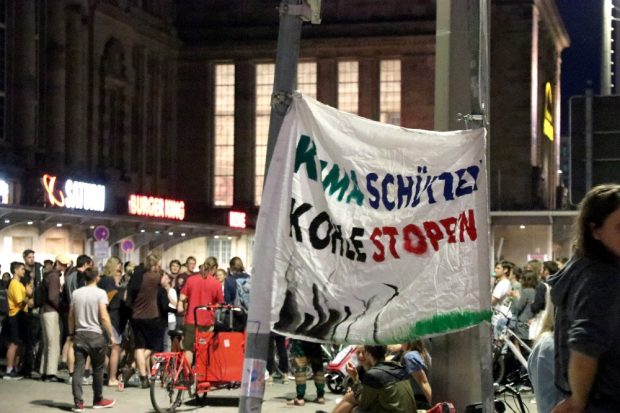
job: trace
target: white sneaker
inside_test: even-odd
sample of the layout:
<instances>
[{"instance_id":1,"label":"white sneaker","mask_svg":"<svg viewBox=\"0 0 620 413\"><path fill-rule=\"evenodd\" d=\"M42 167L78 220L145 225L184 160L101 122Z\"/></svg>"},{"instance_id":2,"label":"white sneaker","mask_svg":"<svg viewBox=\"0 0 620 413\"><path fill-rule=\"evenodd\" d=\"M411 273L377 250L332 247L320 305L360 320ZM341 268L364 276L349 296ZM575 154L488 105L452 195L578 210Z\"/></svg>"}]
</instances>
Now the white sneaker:
<instances>
[{"instance_id":1,"label":"white sneaker","mask_svg":"<svg viewBox=\"0 0 620 413\"><path fill-rule=\"evenodd\" d=\"M92 375L87 377L85 376L83 377L82 382L83 385L92 385L93 381Z\"/></svg>"}]
</instances>

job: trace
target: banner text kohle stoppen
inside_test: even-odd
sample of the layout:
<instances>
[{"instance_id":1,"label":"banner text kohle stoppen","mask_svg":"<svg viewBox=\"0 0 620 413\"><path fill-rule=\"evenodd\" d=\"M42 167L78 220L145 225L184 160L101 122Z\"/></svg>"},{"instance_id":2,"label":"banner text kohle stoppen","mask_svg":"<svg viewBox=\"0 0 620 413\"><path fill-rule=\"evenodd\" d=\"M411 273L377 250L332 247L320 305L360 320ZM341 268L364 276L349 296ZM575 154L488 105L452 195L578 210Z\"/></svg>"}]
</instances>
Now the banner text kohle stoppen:
<instances>
[{"instance_id":1,"label":"banner text kohle stoppen","mask_svg":"<svg viewBox=\"0 0 620 413\"><path fill-rule=\"evenodd\" d=\"M337 164L318 159L315 145L310 136L301 135L296 148L294 173L298 173L303 167L309 180L322 184L323 190L330 196L336 195L337 200L348 204L353 202L362 207L369 207L375 210L383 209L389 211L406 208L415 208L425 198L430 205L442 200L449 202L472 193L477 190L476 182L481 168L473 165L451 172L446 171L436 175L429 175L425 166L417 167L418 174L413 176L386 174L382 177L373 172L366 174L366 190L368 197L360 190L357 175L353 170L347 171ZM400 259L396 246L399 241L405 252L422 256L431 250L438 251L440 242L455 243L464 243L468 237L471 241L477 240L477 234L474 211L470 209L455 216L446 217L435 221L427 221L420 223L411 223L401 228L390 226L376 227L369 231L374 250L371 255L374 262L381 262L389 258ZM366 262L367 257L362 240L367 231L360 227L353 227L348 238L343 238L341 225L334 225L327 211L317 211L308 228L309 241L313 248L321 250L331 246L331 252L359 262ZM297 242L304 242L300 225L300 217L313 209L313 205L303 202L299 204L294 197L291 202L290 219L290 236L295 238ZM396 196L390 198L391 187L396 187Z\"/></svg>"}]
</instances>

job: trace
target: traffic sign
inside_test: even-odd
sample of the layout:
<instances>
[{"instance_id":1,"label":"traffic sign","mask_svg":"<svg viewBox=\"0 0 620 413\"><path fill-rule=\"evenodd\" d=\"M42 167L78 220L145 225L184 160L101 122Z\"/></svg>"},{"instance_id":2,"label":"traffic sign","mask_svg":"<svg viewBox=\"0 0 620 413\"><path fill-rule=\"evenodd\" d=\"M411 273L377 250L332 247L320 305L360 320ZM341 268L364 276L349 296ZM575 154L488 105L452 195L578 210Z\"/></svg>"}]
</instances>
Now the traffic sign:
<instances>
[{"instance_id":1,"label":"traffic sign","mask_svg":"<svg viewBox=\"0 0 620 413\"><path fill-rule=\"evenodd\" d=\"M95 240L99 241L106 240L106 242L109 238L110 233L109 228L103 225L99 225L94 228L93 232L93 236Z\"/></svg>"},{"instance_id":2,"label":"traffic sign","mask_svg":"<svg viewBox=\"0 0 620 413\"><path fill-rule=\"evenodd\" d=\"M121 241L120 247L122 251L126 253L130 253L134 251L135 249L135 243L130 239L125 239Z\"/></svg>"}]
</instances>

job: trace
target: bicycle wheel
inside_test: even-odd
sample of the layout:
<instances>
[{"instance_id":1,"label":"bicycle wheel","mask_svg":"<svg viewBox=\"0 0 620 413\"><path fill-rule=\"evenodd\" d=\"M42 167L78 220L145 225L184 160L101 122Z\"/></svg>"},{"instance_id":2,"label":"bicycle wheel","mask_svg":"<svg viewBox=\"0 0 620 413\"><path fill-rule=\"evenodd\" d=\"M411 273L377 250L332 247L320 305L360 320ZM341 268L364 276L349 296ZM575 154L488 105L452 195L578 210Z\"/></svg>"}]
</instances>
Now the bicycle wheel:
<instances>
[{"instance_id":1,"label":"bicycle wheel","mask_svg":"<svg viewBox=\"0 0 620 413\"><path fill-rule=\"evenodd\" d=\"M493 360L492 370L494 383L500 383L504 380L505 372L505 355L498 355L498 357Z\"/></svg>"},{"instance_id":2,"label":"bicycle wheel","mask_svg":"<svg viewBox=\"0 0 620 413\"><path fill-rule=\"evenodd\" d=\"M151 378L150 385L150 396L152 405L157 413L173 413L181 404L183 390L175 388L176 386L174 379L176 371L174 365L165 363L161 363L155 376Z\"/></svg>"}]
</instances>

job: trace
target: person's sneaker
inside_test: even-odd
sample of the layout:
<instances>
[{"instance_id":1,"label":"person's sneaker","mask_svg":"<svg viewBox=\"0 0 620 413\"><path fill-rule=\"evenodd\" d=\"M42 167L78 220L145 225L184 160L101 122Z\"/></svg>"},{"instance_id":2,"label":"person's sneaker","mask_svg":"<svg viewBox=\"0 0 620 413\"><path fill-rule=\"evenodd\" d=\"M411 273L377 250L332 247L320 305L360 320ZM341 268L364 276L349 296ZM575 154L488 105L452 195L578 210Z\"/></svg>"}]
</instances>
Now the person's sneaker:
<instances>
[{"instance_id":1,"label":"person's sneaker","mask_svg":"<svg viewBox=\"0 0 620 413\"><path fill-rule=\"evenodd\" d=\"M287 376L278 371L273 374L272 374L271 378L272 378L274 382L278 382L285 383L288 381Z\"/></svg>"},{"instance_id":2,"label":"person's sneaker","mask_svg":"<svg viewBox=\"0 0 620 413\"><path fill-rule=\"evenodd\" d=\"M84 410L84 403L75 403L73 408L72 411L75 412L83 412Z\"/></svg>"},{"instance_id":3,"label":"person's sneaker","mask_svg":"<svg viewBox=\"0 0 620 413\"><path fill-rule=\"evenodd\" d=\"M69 385L72 385L73 380L73 376L69 376L68 380L65 382Z\"/></svg>"},{"instance_id":4,"label":"person's sneaker","mask_svg":"<svg viewBox=\"0 0 620 413\"><path fill-rule=\"evenodd\" d=\"M15 370L13 370L9 373L5 373L5 374L3 377L4 380L21 380L23 377Z\"/></svg>"},{"instance_id":5,"label":"person's sneaker","mask_svg":"<svg viewBox=\"0 0 620 413\"><path fill-rule=\"evenodd\" d=\"M90 376L84 376L82 380L82 384L85 385L92 385L93 381L92 375Z\"/></svg>"},{"instance_id":6,"label":"person's sneaker","mask_svg":"<svg viewBox=\"0 0 620 413\"><path fill-rule=\"evenodd\" d=\"M106 400L105 398L93 403L93 408L96 409L110 408L114 406L115 404L115 400L107 399Z\"/></svg>"},{"instance_id":7,"label":"person's sneaker","mask_svg":"<svg viewBox=\"0 0 620 413\"><path fill-rule=\"evenodd\" d=\"M64 383L64 380L60 378L55 375L49 375L45 377L44 382Z\"/></svg>"}]
</instances>

